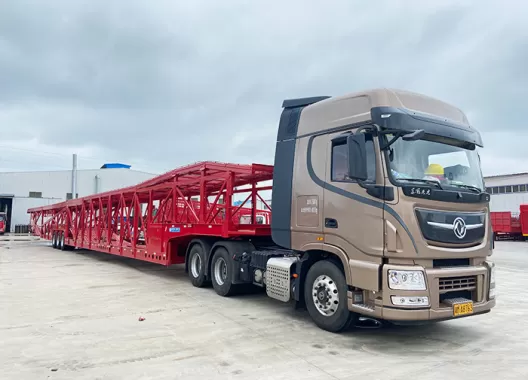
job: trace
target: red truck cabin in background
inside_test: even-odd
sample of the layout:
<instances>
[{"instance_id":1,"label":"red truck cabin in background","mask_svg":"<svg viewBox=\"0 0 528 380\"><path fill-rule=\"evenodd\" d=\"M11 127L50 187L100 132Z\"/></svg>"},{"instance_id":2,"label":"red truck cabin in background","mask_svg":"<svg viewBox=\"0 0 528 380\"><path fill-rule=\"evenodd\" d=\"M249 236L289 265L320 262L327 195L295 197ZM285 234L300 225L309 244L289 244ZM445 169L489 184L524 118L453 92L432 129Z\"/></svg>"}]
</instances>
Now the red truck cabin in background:
<instances>
[{"instance_id":1,"label":"red truck cabin in background","mask_svg":"<svg viewBox=\"0 0 528 380\"><path fill-rule=\"evenodd\" d=\"M520 220L522 236L526 239L528 236L528 205L522 204L524 205L520 205Z\"/></svg>"},{"instance_id":2,"label":"red truck cabin in background","mask_svg":"<svg viewBox=\"0 0 528 380\"><path fill-rule=\"evenodd\" d=\"M6 213L2 212L0 212L0 235L2 235L5 233L7 226L7 217Z\"/></svg>"}]
</instances>

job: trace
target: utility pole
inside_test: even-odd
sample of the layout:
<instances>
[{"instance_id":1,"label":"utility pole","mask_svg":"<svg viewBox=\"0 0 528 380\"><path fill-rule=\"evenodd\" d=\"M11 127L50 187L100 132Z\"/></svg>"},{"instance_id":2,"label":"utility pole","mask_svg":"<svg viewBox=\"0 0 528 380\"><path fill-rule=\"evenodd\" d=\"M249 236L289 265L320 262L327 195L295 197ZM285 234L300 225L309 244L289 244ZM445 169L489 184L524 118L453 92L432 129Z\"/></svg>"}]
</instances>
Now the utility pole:
<instances>
[{"instance_id":1,"label":"utility pole","mask_svg":"<svg viewBox=\"0 0 528 380\"><path fill-rule=\"evenodd\" d=\"M72 173L72 185L71 183L72 199L78 198L77 197L77 154L73 154Z\"/></svg>"}]
</instances>

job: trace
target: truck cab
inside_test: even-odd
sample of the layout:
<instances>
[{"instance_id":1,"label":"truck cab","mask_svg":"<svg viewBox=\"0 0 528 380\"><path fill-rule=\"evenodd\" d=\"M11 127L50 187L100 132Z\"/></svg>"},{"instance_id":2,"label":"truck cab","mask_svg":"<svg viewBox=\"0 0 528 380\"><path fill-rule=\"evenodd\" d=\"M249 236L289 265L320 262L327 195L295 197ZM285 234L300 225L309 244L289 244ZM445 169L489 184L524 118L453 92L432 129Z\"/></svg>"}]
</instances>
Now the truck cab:
<instances>
[{"instance_id":1,"label":"truck cab","mask_svg":"<svg viewBox=\"0 0 528 380\"><path fill-rule=\"evenodd\" d=\"M302 300L316 324L327 330L340 331L361 315L401 323L419 323L457 318L489 312L495 306L495 287L494 264L489 260L493 249L493 236L489 214L490 195L486 193L477 149L483 147L481 136L470 124L464 113L456 107L428 96L400 90L377 89L341 96L284 100L277 139L272 191L273 213L271 223L272 239L278 245L299 254L293 287L296 299Z\"/></svg>"}]
</instances>

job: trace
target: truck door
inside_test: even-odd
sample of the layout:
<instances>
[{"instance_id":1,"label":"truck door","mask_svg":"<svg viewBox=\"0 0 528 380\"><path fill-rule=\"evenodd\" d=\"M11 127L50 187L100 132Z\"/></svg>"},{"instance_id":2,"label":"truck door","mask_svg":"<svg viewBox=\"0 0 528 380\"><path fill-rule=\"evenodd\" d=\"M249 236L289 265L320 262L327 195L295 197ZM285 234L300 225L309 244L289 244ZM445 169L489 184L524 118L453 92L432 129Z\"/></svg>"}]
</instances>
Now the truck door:
<instances>
[{"instance_id":1,"label":"truck door","mask_svg":"<svg viewBox=\"0 0 528 380\"><path fill-rule=\"evenodd\" d=\"M348 134L338 132L328 135L327 150L327 159L324 195L324 207L323 230L325 243L338 247L346 253L349 259L376 261L376 259L369 259L364 255L383 257L384 236L383 229L383 200L379 199L367 194L367 190L355 181L348 178L348 151L346 138ZM368 182L384 185L384 178L380 164L379 145L378 140L367 133L366 138L367 144L366 149L368 165Z\"/></svg>"}]
</instances>

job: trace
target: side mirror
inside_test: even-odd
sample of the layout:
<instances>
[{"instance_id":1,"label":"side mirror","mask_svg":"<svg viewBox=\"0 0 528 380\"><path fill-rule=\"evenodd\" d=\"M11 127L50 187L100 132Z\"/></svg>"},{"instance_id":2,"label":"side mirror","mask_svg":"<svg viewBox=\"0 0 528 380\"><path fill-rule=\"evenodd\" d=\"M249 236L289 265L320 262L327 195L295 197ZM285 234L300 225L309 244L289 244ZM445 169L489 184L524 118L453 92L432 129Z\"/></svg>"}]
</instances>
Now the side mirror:
<instances>
[{"instance_id":1,"label":"side mirror","mask_svg":"<svg viewBox=\"0 0 528 380\"><path fill-rule=\"evenodd\" d=\"M348 156L348 174L349 178L362 181L369 179L368 178L366 156L366 145L365 134L361 133L347 136Z\"/></svg>"}]
</instances>

